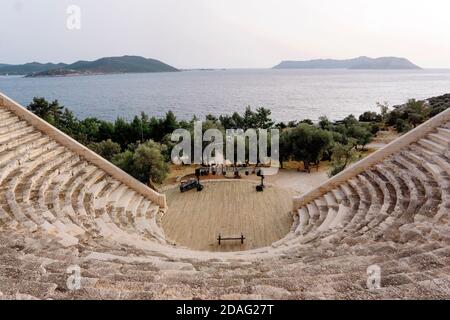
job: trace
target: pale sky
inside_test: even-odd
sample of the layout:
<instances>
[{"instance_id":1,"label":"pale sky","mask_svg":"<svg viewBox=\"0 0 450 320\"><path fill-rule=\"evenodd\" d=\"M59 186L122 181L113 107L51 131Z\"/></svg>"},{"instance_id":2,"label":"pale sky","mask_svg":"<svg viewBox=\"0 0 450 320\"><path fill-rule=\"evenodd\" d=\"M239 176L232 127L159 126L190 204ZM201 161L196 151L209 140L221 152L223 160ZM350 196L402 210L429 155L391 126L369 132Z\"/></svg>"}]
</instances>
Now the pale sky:
<instances>
[{"instance_id":1,"label":"pale sky","mask_svg":"<svg viewBox=\"0 0 450 320\"><path fill-rule=\"evenodd\" d=\"M385 56L402 56L423 67L429 68L440 67L450 68L450 1L445 0L218 0L1 0L0 39L0 63L21 63L33 61L70 63L79 60L93 60L101 57L129 54L155 58L179 68L250 68L271 67L283 60L302 60L318 58L350 58L363 55L374 57ZM81 10L81 30L68 30L66 26L67 15L66 10L69 5L78 5Z\"/></svg>"}]
</instances>

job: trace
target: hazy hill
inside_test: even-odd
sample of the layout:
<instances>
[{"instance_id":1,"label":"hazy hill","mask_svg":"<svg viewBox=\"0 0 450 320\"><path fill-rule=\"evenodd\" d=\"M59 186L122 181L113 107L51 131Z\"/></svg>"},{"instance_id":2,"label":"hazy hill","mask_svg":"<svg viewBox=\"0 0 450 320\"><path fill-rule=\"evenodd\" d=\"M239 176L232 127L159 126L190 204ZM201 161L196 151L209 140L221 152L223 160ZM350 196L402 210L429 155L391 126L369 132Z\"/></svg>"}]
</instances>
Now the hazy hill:
<instances>
[{"instance_id":1,"label":"hazy hill","mask_svg":"<svg viewBox=\"0 0 450 320\"><path fill-rule=\"evenodd\" d=\"M137 56L125 56L121 57L112 57L102 58L91 62L87 61L79 61L66 67L65 69L75 70L80 72L103 73L119 73L142 72L165 72L178 71L177 69L160 61L153 59L149 59Z\"/></svg>"},{"instance_id":2,"label":"hazy hill","mask_svg":"<svg viewBox=\"0 0 450 320\"><path fill-rule=\"evenodd\" d=\"M273 68L277 69L420 69L420 67L414 64L407 59L406 58L390 57L371 58L362 56L357 58L341 60L331 59L320 59L304 61L284 61Z\"/></svg>"},{"instance_id":3,"label":"hazy hill","mask_svg":"<svg viewBox=\"0 0 450 320\"><path fill-rule=\"evenodd\" d=\"M126 73L166 72L178 71L177 69L160 61L153 59L149 59L137 56L125 56L121 57L109 57L103 58L93 61L78 61L70 65L64 64L43 64L35 63L20 65L0 67L0 74L21 75L26 75L31 77L50 76L80 75L95 74Z\"/></svg>"},{"instance_id":4,"label":"hazy hill","mask_svg":"<svg viewBox=\"0 0 450 320\"><path fill-rule=\"evenodd\" d=\"M0 75L6 75L4 74L14 75L23 75L33 73L37 73L48 70L52 69L63 68L68 65L62 63L58 64L48 63L44 64L36 62L29 63L20 65L0 65Z\"/></svg>"}]
</instances>

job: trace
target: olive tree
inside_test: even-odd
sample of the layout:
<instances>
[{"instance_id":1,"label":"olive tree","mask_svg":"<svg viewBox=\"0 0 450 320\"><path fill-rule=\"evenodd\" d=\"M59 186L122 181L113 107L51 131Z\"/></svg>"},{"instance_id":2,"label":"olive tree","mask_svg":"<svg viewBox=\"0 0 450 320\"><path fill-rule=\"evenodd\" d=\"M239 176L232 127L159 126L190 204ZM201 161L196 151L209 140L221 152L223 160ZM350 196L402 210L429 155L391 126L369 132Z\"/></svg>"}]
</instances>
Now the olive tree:
<instances>
[{"instance_id":1,"label":"olive tree","mask_svg":"<svg viewBox=\"0 0 450 320\"><path fill-rule=\"evenodd\" d=\"M152 184L153 182L162 183L167 176L169 171L169 166L165 160L164 155L166 146L150 140L146 142L138 145L134 151L128 150L115 156L113 159L113 163L139 180L144 183Z\"/></svg>"},{"instance_id":2,"label":"olive tree","mask_svg":"<svg viewBox=\"0 0 450 320\"><path fill-rule=\"evenodd\" d=\"M109 161L111 161L113 157L121 151L121 148L119 144L114 142L110 139L107 139L109 140L98 142L90 143L88 146L90 149Z\"/></svg>"},{"instance_id":3,"label":"olive tree","mask_svg":"<svg viewBox=\"0 0 450 320\"><path fill-rule=\"evenodd\" d=\"M305 170L309 173L310 171L311 164L318 164L321 159L323 154L329 147L332 142L332 136L330 132L325 130L320 129L315 126L304 123L302 123L292 130L289 136L292 148L292 155L295 160L303 162Z\"/></svg>"}]
</instances>

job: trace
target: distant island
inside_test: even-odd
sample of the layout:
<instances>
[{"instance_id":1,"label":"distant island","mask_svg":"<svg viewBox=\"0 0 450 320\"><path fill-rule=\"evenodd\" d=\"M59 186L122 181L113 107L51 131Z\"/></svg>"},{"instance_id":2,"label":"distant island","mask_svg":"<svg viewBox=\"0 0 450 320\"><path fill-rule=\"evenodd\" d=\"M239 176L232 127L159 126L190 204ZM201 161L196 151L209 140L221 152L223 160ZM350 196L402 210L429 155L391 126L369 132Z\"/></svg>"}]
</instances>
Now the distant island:
<instances>
[{"instance_id":1,"label":"distant island","mask_svg":"<svg viewBox=\"0 0 450 320\"><path fill-rule=\"evenodd\" d=\"M370 69L380 70L387 69L385 70L393 69L422 69L405 58L391 57L372 58L363 56L358 58L341 60L331 59L320 59L304 61L284 61L273 68L276 69Z\"/></svg>"},{"instance_id":2,"label":"distant island","mask_svg":"<svg viewBox=\"0 0 450 320\"><path fill-rule=\"evenodd\" d=\"M106 74L129 73L173 72L179 71L179 70L158 60L145 58L138 56L123 56L121 57L107 57L92 61L78 61L72 64L66 64L62 63L56 64L50 63L44 64L36 62L19 65L8 65L0 64L0 75L24 75L27 77L49 77L64 76L87 75Z\"/></svg>"},{"instance_id":3,"label":"distant island","mask_svg":"<svg viewBox=\"0 0 450 320\"><path fill-rule=\"evenodd\" d=\"M94 61L78 61L72 64L58 63L44 63L34 62L18 65L4 64L0 62L0 75L22 75L28 77L56 77L86 75L118 74L123 73L140 73L171 72L195 70L209 71L218 69L192 69L180 70L158 60L146 58L139 56L127 56L117 57L106 57L98 59ZM405 58L391 57L372 58L363 56L358 58L341 60L331 59L320 59L304 61L284 61L272 68L274 69L366 69L379 70L418 69L422 69Z\"/></svg>"},{"instance_id":4,"label":"distant island","mask_svg":"<svg viewBox=\"0 0 450 320\"><path fill-rule=\"evenodd\" d=\"M61 68L62 68L68 65L62 63L58 64L48 63L45 64L36 62L28 63L21 65L16 65L0 64L0 75L25 75L29 74L42 72L47 70Z\"/></svg>"}]
</instances>

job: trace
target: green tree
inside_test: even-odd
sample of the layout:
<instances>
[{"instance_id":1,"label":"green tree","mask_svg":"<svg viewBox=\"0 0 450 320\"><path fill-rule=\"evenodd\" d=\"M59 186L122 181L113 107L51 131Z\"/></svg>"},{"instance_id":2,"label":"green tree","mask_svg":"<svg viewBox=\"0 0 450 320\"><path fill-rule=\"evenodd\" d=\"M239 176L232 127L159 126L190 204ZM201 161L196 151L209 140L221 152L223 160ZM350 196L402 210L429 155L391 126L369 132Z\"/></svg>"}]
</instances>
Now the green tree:
<instances>
[{"instance_id":1,"label":"green tree","mask_svg":"<svg viewBox=\"0 0 450 320\"><path fill-rule=\"evenodd\" d=\"M78 120L73 113L73 112L66 108L64 108L64 110L60 116L57 126L58 128L67 134L73 137L77 138L78 135L80 131L80 124Z\"/></svg>"},{"instance_id":2,"label":"green tree","mask_svg":"<svg viewBox=\"0 0 450 320\"><path fill-rule=\"evenodd\" d=\"M359 123L355 116L352 114L346 117L342 120L342 123L347 127L354 125L359 125Z\"/></svg>"},{"instance_id":3,"label":"green tree","mask_svg":"<svg viewBox=\"0 0 450 320\"><path fill-rule=\"evenodd\" d=\"M240 113L234 112L231 117L233 126L231 127L234 129L243 129L245 126L245 122L244 118L239 114Z\"/></svg>"},{"instance_id":4,"label":"green tree","mask_svg":"<svg viewBox=\"0 0 450 320\"><path fill-rule=\"evenodd\" d=\"M387 123L395 127L398 132L404 132L409 130L413 128L427 120L432 114L432 110L430 106L427 102L423 101L419 101L414 99L410 99L406 104L395 109L390 112Z\"/></svg>"},{"instance_id":5,"label":"green tree","mask_svg":"<svg viewBox=\"0 0 450 320\"><path fill-rule=\"evenodd\" d=\"M211 114L208 114L205 116L205 120L208 121L216 122L219 121L217 117Z\"/></svg>"},{"instance_id":6,"label":"green tree","mask_svg":"<svg viewBox=\"0 0 450 320\"><path fill-rule=\"evenodd\" d=\"M111 161L115 155L121 152L121 148L119 144L114 142L109 139L108 140L99 142L90 143L88 146L90 149L109 161Z\"/></svg>"},{"instance_id":7,"label":"green tree","mask_svg":"<svg viewBox=\"0 0 450 320\"><path fill-rule=\"evenodd\" d=\"M331 122L329 121L328 117L325 116L321 116L320 115L318 124L321 129L326 130L331 130L333 126Z\"/></svg>"},{"instance_id":8,"label":"green tree","mask_svg":"<svg viewBox=\"0 0 450 320\"><path fill-rule=\"evenodd\" d=\"M294 160L301 161L304 163L304 167L307 172L310 172L311 164L318 164L321 159L324 152L332 142L332 136L330 132L323 130L311 125L305 124L301 124L293 129L290 135L290 139L292 144L292 153Z\"/></svg>"},{"instance_id":9,"label":"green tree","mask_svg":"<svg viewBox=\"0 0 450 320\"><path fill-rule=\"evenodd\" d=\"M328 174L330 178L331 177L339 173L345 169L350 163L356 160L356 154L354 148L354 143L355 142L351 141L347 144L335 143L333 145L332 155L330 165L331 168Z\"/></svg>"},{"instance_id":10,"label":"green tree","mask_svg":"<svg viewBox=\"0 0 450 320\"><path fill-rule=\"evenodd\" d=\"M323 152L322 160L327 161L331 161L333 153L333 151L335 143L339 143L343 144L348 143L348 138L338 132L334 131L329 131L332 137L332 142Z\"/></svg>"},{"instance_id":11,"label":"green tree","mask_svg":"<svg viewBox=\"0 0 450 320\"><path fill-rule=\"evenodd\" d=\"M99 119L90 117L79 122L80 126L80 134L84 136L85 141L81 142L86 144L92 141L97 142L98 142L98 137L99 129L101 122Z\"/></svg>"},{"instance_id":12,"label":"green tree","mask_svg":"<svg viewBox=\"0 0 450 320\"><path fill-rule=\"evenodd\" d=\"M394 126L397 132L402 133L406 132L412 129L411 128L410 124L405 120L400 118L398 119L397 119Z\"/></svg>"},{"instance_id":13,"label":"green tree","mask_svg":"<svg viewBox=\"0 0 450 320\"><path fill-rule=\"evenodd\" d=\"M284 162L289 161L292 157L292 129L286 129L288 130L283 130L280 135L279 146L279 153L280 167L283 168L284 164Z\"/></svg>"},{"instance_id":14,"label":"green tree","mask_svg":"<svg viewBox=\"0 0 450 320\"><path fill-rule=\"evenodd\" d=\"M314 125L313 121L310 119L304 119L298 122L301 123L305 123L310 125Z\"/></svg>"},{"instance_id":15,"label":"green tree","mask_svg":"<svg viewBox=\"0 0 450 320\"><path fill-rule=\"evenodd\" d=\"M133 176L136 177L135 174L134 160L133 158L134 154L132 150L127 150L123 152L115 155L112 159L112 163L124 171Z\"/></svg>"},{"instance_id":16,"label":"green tree","mask_svg":"<svg viewBox=\"0 0 450 320\"><path fill-rule=\"evenodd\" d=\"M409 123L413 128L425 121L428 117L430 111L428 106L425 102L421 101L418 101L414 99L410 99L406 105L405 111L407 114L407 119Z\"/></svg>"},{"instance_id":17,"label":"green tree","mask_svg":"<svg viewBox=\"0 0 450 320\"><path fill-rule=\"evenodd\" d=\"M389 119L389 106L387 102L382 103L378 102L377 101L377 106L380 110L381 120L384 128L387 124Z\"/></svg>"},{"instance_id":18,"label":"green tree","mask_svg":"<svg viewBox=\"0 0 450 320\"><path fill-rule=\"evenodd\" d=\"M359 121L362 122L381 122L382 120L382 116L375 112L367 111L365 112L359 116Z\"/></svg>"},{"instance_id":19,"label":"green tree","mask_svg":"<svg viewBox=\"0 0 450 320\"><path fill-rule=\"evenodd\" d=\"M179 127L179 125L175 115L172 111L168 111L165 116L165 117L162 122L162 124L164 132L163 136L168 133L170 134Z\"/></svg>"},{"instance_id":20,"label":"green tree","mask_svg":"<svg viewBox=\"0 0 450 320\"><path fill-rule=\"evenodd\" d=\"M261 107L256 110L255 119L255 123L253 128L258 129L268 129L272 127L273 127L274 123L271 118L270 116L271 114L271 110L263 107Z\"/></svg>"},{"instance_id":21,"label":"green tree","mask_svg":"<svg viewBox=\"0 0 450 320\"><path fill-rule=\"evenodd\" d=\"M164 150L164 146L151 140L139 145L136 150L133 157L134 167L136 174L138 179L144 182L148 182L151 184L153 181L158 183L162 183L167 176L169 171L169 167L164 158L163 154Z\"/></svg>"},{"instance_id":22,"label":"green tree","mask_svg":"<svg viewBox=\"0 0 450 320\"><path fill-rule=\"evenodd\" d=\"M114 141L120 144L123 149L126 149L129 143L135 142L137 141L133 138L133 134L131 125L124 119L120 117L118 118L117 118L114 124L114 129L115 137Z\"/></svg>"},{"instance_id":23,"label":"green tree","mask_svg":"<svg viewBox=\"0 0 450 320\"><path fill-rule=\"evenodd\" d=\"M373 140L373 135L371 131L365 127L361 125L357 124L353 124L347 128L347 136L354 139L355 147L361 146L361 150L364 150L365 146Z\"/></svg>"},{"instance_id":24,"label":"green tree","mask_svg":"<svg viewBox=\"0 0 450 320\"><path fill-rule=\"evenodd\" d=\"M138 145L134 151L130 150L127 150L114 156L112 161L114 164L144 183L152 185L153 182L162 183L167 176L169 171L169 167L163 154L166 152L166 146L160 144L151 140L149 140L144 143Z\"/></svg>"},{"instance_id":25,"label":"green tree","mask_svg":"<svg viewBox=\"0 0 450 320\"><path fill-rule=\"evenodd\" d=\"M54 100L52 103L48 102L45 98L39 97L35 97L31 103L27 107L27 109L36 115L53 125L57 124L63 112L64 107L59 104L58 100Z\"/></svg>"},{"instance_id":26,"label":"green tree","mask_svg":"<svg viewBox=\"0 0 450 320\"><path fill-rule=\"evenodd\" d=\"M241 129L245 130L244 131L250 128L256 128L257 124L257 120L255 112L253 112L250 106L247 106L245 110L244 115L242 119L242 127L238 128Z\"/></svg>"},{"instance_id":27,"label":"green tree","mask_svg":"<svg viewBox=\"0 0 450 320\"><path fill-rule=\"evenodd\" d=\"M114 140L115 138L115 129L114 124L108 121L101 121L98 127L98 131L96 141L102 141L110 139L110 140Z\"/></svg>"}]
</instances>

